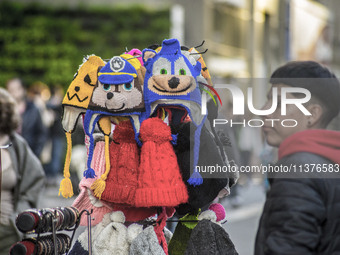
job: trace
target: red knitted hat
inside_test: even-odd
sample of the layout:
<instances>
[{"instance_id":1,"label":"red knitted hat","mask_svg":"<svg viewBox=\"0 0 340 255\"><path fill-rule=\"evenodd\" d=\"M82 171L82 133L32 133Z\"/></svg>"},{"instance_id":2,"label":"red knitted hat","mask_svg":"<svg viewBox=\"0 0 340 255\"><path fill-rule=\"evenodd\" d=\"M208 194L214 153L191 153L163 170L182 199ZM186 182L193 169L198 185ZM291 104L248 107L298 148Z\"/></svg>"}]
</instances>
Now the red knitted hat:
<instances>
[{"instance_id":1,"label":"red knitted hat","mask_svg":"<svg viewBox=\"0 0 340 255\"><path fill-rule=\"evenodd\" d=\"M158 118L149 118L142 122L140 130L140 134L143 144L141 149L140 164L138 174L138 187L136 191L135 206L140 207L163 206L175 206L188 201L188 195L186 187L182 179L176 156L171 143L170 142L172 139L170 127Z\"/></svg>"},{"instance_id":2,"label":"red knitted hat","mask_svg":"<svg viewBox=\"0 0 340 255\"><path fill-rule=\"evenodd\" d=\"M113 141L110 145L110 170L106 182L106 186L101 196L101 200L121 204L133 205L133 203L137 186L137 172L139 164L139 154L137 145L134 136L134 131L130 121L121 121L115 128L113 135Z\"/></svg>"}]
</instances>

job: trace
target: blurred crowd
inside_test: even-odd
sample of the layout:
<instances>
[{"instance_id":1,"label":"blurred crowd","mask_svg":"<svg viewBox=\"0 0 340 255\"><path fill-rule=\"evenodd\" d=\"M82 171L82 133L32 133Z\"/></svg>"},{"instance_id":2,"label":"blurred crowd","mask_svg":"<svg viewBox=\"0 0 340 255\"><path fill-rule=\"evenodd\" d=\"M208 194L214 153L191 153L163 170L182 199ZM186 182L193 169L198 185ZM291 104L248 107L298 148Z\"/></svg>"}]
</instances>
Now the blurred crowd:
<instances>
[{"instance_id":1,"label":"blurred crowd","mask_svg":"<svg viewBox=\"0 0 340 255\"><path fill-rule=\"evenodd\" d=\"M22 80L17 77L7 81L6 86L7 91L13 96L17 104L17 108L20 118L19 126L16 131L24 137L33 152L40 160L43 166L47 179L47 185L57 185L57 178L61 171L64 159L66 146L66 140L61 123L62 105L61 105L64 94L63 88L59 86L50 87L40 82L37 82L28 87L24 84Z\"/></svg>"}]
</instances>

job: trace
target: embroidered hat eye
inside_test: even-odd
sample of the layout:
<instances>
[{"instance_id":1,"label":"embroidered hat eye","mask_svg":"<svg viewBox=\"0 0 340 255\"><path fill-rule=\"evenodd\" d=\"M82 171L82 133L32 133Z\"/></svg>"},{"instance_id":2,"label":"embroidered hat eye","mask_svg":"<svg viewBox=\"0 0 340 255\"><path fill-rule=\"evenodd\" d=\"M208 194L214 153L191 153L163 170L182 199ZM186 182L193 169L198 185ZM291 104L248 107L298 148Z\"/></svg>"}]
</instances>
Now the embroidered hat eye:
<instances>
[{"instance_id":1,"label":"embroidered hat eye","mask_svg":"<svg viewBox=\"0 0 340 255\"><path fill-rule=\"evenodd\" d=\"M179 70L179 75L186 75L186 73L185 68L184 70L183 68Z\"/></svg>"},{"instance_id":2,"label":"embroidered hat eye","mask_svg":"<svg viewBox=\"0 0 340 255\"><path fill-rule=\"evenodd\" d=\"M103 89L106 91L110 90L111 86L110 84L103 84Z\"/></svg>"},{"instance_id":3,"label":"embroidered hat eye","mask_svg":"<svg viewBox=\"0 0 340 255\"><path fill-rule=\"evenodd\" d=\"M127 91L131 91L133 87L131 83L126 83L123 85L123 89Z\"/></svg>"},{"instance_id":4,"label":"embroidered hat eye","mask_svg":"<svg viewBox=\"0 0 340 255\"><path fill-rule=\"evenodd\" d=\"M167 74L167 70L164 68L163 67L160 71L160 74Z\"/></svg>"}]
</instances>

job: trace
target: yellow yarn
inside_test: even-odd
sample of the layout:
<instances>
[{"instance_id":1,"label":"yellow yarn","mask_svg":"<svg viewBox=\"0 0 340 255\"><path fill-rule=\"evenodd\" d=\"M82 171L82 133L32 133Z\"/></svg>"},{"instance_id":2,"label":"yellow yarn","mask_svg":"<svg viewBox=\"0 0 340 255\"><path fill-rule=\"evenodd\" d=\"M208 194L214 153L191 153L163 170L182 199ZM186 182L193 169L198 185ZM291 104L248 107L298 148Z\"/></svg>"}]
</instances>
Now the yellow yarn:
<instances>
[{"instance_id":1,"label":"yellow yarn","mask_svg":"<svg viewBox=\"0 0 340 255\"><path fill-rule=\"evenodd\" d=\"M109 73L105 72L107 73L103 72L105 73L99 72L98 75L129 75L134 77L135 78L138 76L135 74L128 73L124 72L114 73Z\"/></svg>"},{"instance_id":2,"label":"yellow yarn","mask_svg":"<svg viewBox=\"0 0 340 255\"><path fill-rule=\"evenodd\" d=\"M110 170L110 165L109 144L109 136L111 132L111 124L110 117L106 116L108 117L102 117L99 121L98 123L101 130L104 133L105 137L105 162L106 167L105 171L101 176L101 177L94 182L91 186L91 188L93 191L95 196L99 198L100 199L103 192L104 192L106 185L106 181L108 174Z\"/></svg>"},{"instance_id":3,"label":"yellow yarn","mask_svg":"<svg viewBox=\"0 0 340 255\"><path fill-rule=\"evenodd\" d=\"M63 105L67 105L74 106L80 108L87 109L96 83L97 83L97 78L98 68L105 65L105 63L100 57L96 56L89 56L79 68L76 76L69 86L62 102ZM92 84L88 84L84 79L88 74L90 79L91 83Z\"/></svg>"},{"instance_id":4,"label":"yellow yarn","mask_svg":"<svg viewBox=\"0 0 340 255\"><path fill-rule=\"evenodd\" d=\"M118 116L112 116L111 118L114 124L116 124L116 125L123 121L126 121L130 119L128 117Z\"/></svg>"},{"instance_id":5,"label":"yellow yarn","mask_svg":"<svg viewBox=\"0 0 340 255\"><path fill-rule=\"evenodd\" d=\"M132 55L128 54L123 54L119 56L125 59L137 70L141 68L141 64L138 59L133 57Z\"/></svg>"},{"instance_id":6,"label":"yellow yarn","mask_svg":"<svg viewBox=\"0 0 340 255\"><path fill-rule=\"evenodd\" d=\"M67 149L65 162L64 169L64 179L61 181L58 195L60 196L60 192L61 193L63 197L68 198L73 196L73 189L72 184L70 178L70 173L69 169L71 160L72 148L71 132L66 132L65 135L66 135L67 143Z\"/></svg>"}]
</instances>

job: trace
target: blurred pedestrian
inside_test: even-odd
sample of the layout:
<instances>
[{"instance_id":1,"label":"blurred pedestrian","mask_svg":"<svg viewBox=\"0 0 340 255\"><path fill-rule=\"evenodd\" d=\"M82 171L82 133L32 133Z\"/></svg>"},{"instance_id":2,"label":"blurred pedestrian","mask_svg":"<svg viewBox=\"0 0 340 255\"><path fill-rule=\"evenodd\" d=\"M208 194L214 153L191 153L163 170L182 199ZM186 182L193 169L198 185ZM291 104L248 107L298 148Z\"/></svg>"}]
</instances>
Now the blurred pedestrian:
<instances>
[{"instance_id":1,"label":"blurred pedestrian","mask_svg":"<svg viewBox=\"0 0 340 255\"><path fill-rule=\"evenodd\" d=\"M21 239L21 238L15 227L14 221L16 215L24 210L31 208L36 208L41 192L44 187L44 172L38 159L31 150L25 140L18 134L15 131L19 123L19 116L16 110L16 103L12 96L4 89L0 87L0 146L12 144L9 148L1 151L2 156L1 161L2 165L1 182L1 203L0 226L0 255L8 255L10 246Z\"/></svg>"},{"instance_id":2,"label":"blurred pedestrian","mask_svg":"<svg viewBox=\"0 0 340 255\"><path fill-rule=\"evenodd\" d=\"M52 148L50 160L44 167L47 177L47 183L50 185L58 184L57 183L56 177L62 173L64 157L66 152L66 143L65 134L62 126L61 119L63 109L62 108L62 102L64 94L63 89L57 86L51 87L51 97L46 105L49 110L53 113L53 122L48 131L48 138L52 144Z\"/></svg>"},{"instance_id":3,"label":"blurred pedestrian","mask_svg":"<svg viewBox=\"0 0 340 255\"><path fill-rule=\"evenodd\" d=\"M24 87L23 82L19 78L15 78L7 81L6 86L8 91L13 97L16 101L18 110L21 117L21 121L18 128L18 133L22 135L25 139L36 156L39 158L44 146L46 139L47 133L47 129L43 123L41 115L36 105L31 101L27 99L26 95L26 91Z\"/></svg>"},{"instance_id":4,"label":"blurred pedestrian","mask_svg":"<svg viewBox=\"0 0 340 255\"><path fill-rule=\"evenodd\" d=\"M255 248L255 255L294 254L340 254L340 228L339 224L340 206L340 181L339 177L340 151L340 132L325 129L330 121L338 115L340 107L340 84L334 74L327 68L313 61L296 61L287 64L279 68L272 74L271 79L272 88L278 88L278 98L284 98L282 89L301 88L309 90L311 94L311 99L299 107L293 104L286 104L286 115L281 115L281 107L263 118L279 120L274 122L267 122L263 127L263 131L268 144L279 148L279 159L275 166L285 166L295 168L299 174L277 173L271 175L270 186L257 233ZM283 119L294 119L298 123L293 127L285 127L280 124ZM301 93L286 93L286 99L301 99ZM273 99L270 92L264 109L268 109L271 105ZM306 115L301 110L301 106L308 110L312 115ZM336 170L334 178L330 178ZM319 171L321 166L323 171Z\"/></svg>"}]
</instances>

